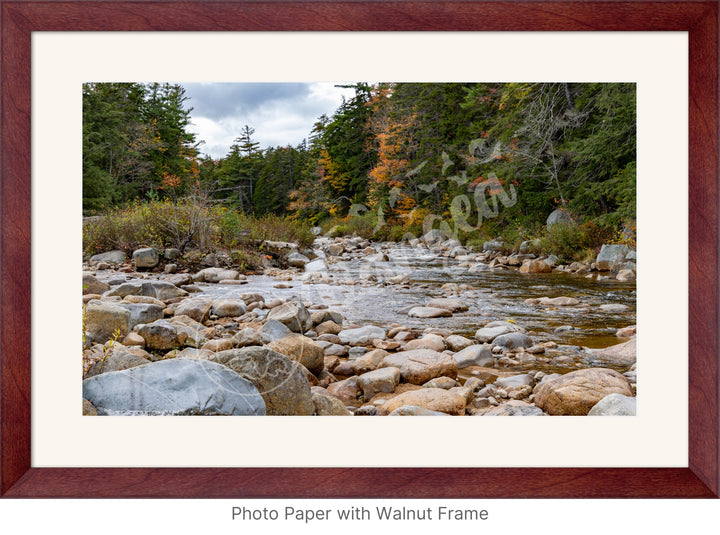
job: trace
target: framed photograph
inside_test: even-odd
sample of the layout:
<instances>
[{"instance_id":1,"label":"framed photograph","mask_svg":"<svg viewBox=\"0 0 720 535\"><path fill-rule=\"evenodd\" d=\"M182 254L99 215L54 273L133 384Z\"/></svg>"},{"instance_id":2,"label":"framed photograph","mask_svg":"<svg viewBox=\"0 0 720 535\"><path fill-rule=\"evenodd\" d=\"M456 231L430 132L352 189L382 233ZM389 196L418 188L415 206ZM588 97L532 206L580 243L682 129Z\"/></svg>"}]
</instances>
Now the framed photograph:
<instances>
[{"instance_id":1,"label":"framed photograph","mask_svg":"<svg viewBox=\"0 0 720 535\"><path fill-rule=\"evenodd\" d=\"M2 2L2 189L0 193L2 294L0 302L0 493L3 497L322 498L563 498L718 497L720 474L718 464L718 2L314 2ZM311 418L83 417L79 410L77 297L83 191L83 94L93 83L166 82L198 87L206 83L300 84L351 85L361 80L372 82L380 106L384 83L504 83L520 94L534 83L552 86L558 97L573 101L569 86L596 83L632 87L637 102L637 234L642 260L637 270L638 361L637 416L596 418ZM175 187L175 175L167 172L162 187ZM476 164L478 144L472 146L467 165ZM479 100L493 98L490 91L473 93ZM251 150L251 128L246 126L248 154Z\"/></svg>"}]
</instances>

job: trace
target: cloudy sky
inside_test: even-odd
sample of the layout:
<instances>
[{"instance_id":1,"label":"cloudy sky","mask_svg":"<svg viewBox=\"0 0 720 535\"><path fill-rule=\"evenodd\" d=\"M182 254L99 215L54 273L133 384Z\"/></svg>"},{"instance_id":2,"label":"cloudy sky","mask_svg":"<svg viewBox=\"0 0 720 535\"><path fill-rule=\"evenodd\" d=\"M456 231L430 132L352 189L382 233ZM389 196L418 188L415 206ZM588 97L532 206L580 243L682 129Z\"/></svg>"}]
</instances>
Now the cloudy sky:
<instances>
[{"instance_id":1,"label":"cloudy sky","mask_svg":"<svg viewBox=\"0 0 720 535\"><path fill-rule=\"evenodd\" d=\"M196 139L204 141L198 148L201 154L207 154L216 159L224 157L245 124L255 129L254 139L262 149L272 146L296 145L309 136L313 125L322 114L332 115L341 103L343 94L347 100L354 95L353 89L337 88L334 83L181 83L190 99L184 104L192 109L190 130L196 134Z\"/></svg>"}]
</instances>

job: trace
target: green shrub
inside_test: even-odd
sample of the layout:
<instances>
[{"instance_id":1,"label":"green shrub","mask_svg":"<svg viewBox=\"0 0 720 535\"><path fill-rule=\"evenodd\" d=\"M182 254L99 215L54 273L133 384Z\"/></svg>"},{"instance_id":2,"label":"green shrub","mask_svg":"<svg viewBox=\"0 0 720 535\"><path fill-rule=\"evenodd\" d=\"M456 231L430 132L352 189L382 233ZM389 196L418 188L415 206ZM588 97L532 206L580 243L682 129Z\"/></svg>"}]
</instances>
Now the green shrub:
<instances>
[{"instance_id":1,"label":"green shrub","mask_svg":"<svg viewBox=\"0 0 720 535\"><path fill-rule=\"evenodd\" d=\"M89 255L114 249L121 249L129 252L140 246L161 248L196 249L203 251L228 250L259 240L295 242L304 247L310 246L314 238L309 224L291 221L287 218L270 215L257 218L233 211L197 198L187 198L174 202L169 200L141 202L137 201L124 208L116 208L86 222L83 226L83 251Z\"/></svg>"}]
</instances>

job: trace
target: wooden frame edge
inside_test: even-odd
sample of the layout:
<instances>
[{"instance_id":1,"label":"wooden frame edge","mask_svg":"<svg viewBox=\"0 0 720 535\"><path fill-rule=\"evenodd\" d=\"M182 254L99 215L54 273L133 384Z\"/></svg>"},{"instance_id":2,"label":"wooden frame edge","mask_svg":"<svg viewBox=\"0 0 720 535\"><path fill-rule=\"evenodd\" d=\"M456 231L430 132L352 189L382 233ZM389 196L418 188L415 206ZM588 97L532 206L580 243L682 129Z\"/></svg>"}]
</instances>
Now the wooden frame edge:
<instances>
[{"instance_id":1,"label":"wooden frame edge","mask_svg":"<svg viewBox=\"0 0 720 535\"><path fill-rule=\"evenodd\" d=\"M486 3L380 2L302 2L202 3L202 15L198 20L200 2L146 2L138 3L114 2L110 12L105 2L1 2L2 54L0 233L0 265L2 285L0 312L0 495L4 497L55 497L280 498L400 497L413 498L525 497L580 498L632 497L718 497L719 476L718 419L718 304L718 4L714 2L497 2ZM690 40L690 271L689 289L691 330L689 468L319 468L31 468L30 455L30 264L30 35L32 31L71 30L179 30L233 29L362 30L546 30L583 31L587 30L688 31ZM284 15L276 19L267 18L282 6ZM372 15L379 13L387 15L381 22Z\"/></svg>"}]
</instances>

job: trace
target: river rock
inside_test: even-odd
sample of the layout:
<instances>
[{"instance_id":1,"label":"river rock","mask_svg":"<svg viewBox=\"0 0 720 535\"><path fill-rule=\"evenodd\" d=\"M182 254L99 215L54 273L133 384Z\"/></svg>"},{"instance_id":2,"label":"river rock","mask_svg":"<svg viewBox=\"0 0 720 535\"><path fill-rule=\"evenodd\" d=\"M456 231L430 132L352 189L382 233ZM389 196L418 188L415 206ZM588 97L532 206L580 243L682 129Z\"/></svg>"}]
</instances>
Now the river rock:
<instances>
[{"instance_id":1,"label":"river rock","mask_svg":"<svg viewBox=\"0 0 720 535\"><path fill-rule=\"evenodd\" d=\"M241 299L245 302L246 306L248 306L253 303L260 303L264 304L265 300L261 294L255 293L244 293L240 295L240 299Z\"/></svg>"},{"instance_id":2,"label":"river rock","mask_svg":"<svg viewBox=\"0 0 720 535\"><path fill-rule=\"evenodd\" d=\"M338 312L332 310L326 309L316 311L311 314L311 321L316 325L330 321L342 326L344 320L343 316Z\"/></svg>"},{"instance_id":3,"label":"river rock","mask_svg":"<svg viewBox=\"0 0 720 535\"><path fill-rule=\"evenodd\" d=\"M344 246L340 243L335 243L328 245L325 249L325 251L328 255L333 256L337 256L342 255L345 250Z\"/></svg>"},{"instance_id":4,"label":"river rock","mask_svg":"<svg viewBox=\"0 0 720 535\"><path fill-rule=\"evenodd\" d=\"M617 244L607 245L602 245L601 250L597 257L595 264L597 270L602 271L610 271L617 265L623 263L629 251L626 245Z\"/></svg>"},{"instance_id":5,"label":"river rock","mask_svg":"<svg viewBox=\"0 0 720 535\"><path fill-rule=\"evenodd\" d=\"M97 410L95 408L88 400L84 399L83 400L83 404L82 415L85 416L98 416Z\"/></svg>"},{"instance_id":6,"label":"river rock","mask_svg":"<svg viewBox=\"0 0 720 535\"><path fill-rule=\"evenodd\" d=\"M136 325L144 323L151 323L164 317L164 307L155 304L133 303L122 302L117 304L131 312L129 328L131 329Z\"/></svg>"},{"instance_id":7,"label":"river rock","mask_svg":"<svg viewBox=\"0 0 720 535\"><path fill-rule=\"evenodd\" d=\"M209 360L210 358L215 352L204 349L200 349L191 347L187 347L182 350L176 352L175 358L192 358L205 360Z\"/></svg>"},{"instance_id":8,"label":"river rock","mask_svg":"<svg viewBox=\"0 0 720 535\"><path fill-rule=\"evenodd\" d=\"M452 312L457 312L466 311L470 308L466 303L458 299L452 298L438 298L430 300L427 304L427 307L434 308L446 309Z\"/></svg>"},{"instance_id":9,"label":"river rock","mask_svg":"<svg viewBox=\"0 0 720 535\"><path fill-rule=\"evenodd\" d=\"M495 386L499 388L510 389L523 386L534 386L534 381L533 377L528 374L513 375L515 376L502 377L498 378L495 382Z\"/></svg>"},{"instance_id":10,"label":"river rock","mask_svg":"<svg viewBox=\"0 0 720 535\"><path fill-rule=\"evenodd\" d=\"M89 273L83 273L82 281L83 289L83 295L92 294L102 294L111 289L110 285L107 284L98 280L96 277Z\"/></svg>"},{"instance_id":11,"label":"river rock","mask_svg":"<svg viewBox=\"0 0 720 535\"><path fill-rule=\"evenodd\" d=\"M85 308L84 315L85 330L87 338L92 342L99 343L103 343L110 339L117 333L116 339L122 339L130 332L131 312L127 309L119 304L97 300L90 300Z\"/></svg>"},{"instance_id":12,"label":"river rock","mask_svg":"<svg viewBox=\"0 0 720 535\"><path fill-rule=\"evenodd\" d=\"M268 341L261 332L255 329L247 327L238 331L231 339L235 347L258 346L264 345ZM288 329L286 334L291 333Z\"/></svg>"},{"instance_id":13,"label":"river rock","mask_svg":"<svg viewBox=\"0 0 720 535\"><path fill-rule=\"evenodd\" d=\"M133 254L133 260L134 260L136 269L150 269L156 267L159 263L160 258L157 250L153 248L142 248L134 251Z\"/></svg>"},{"instance_id":14,"label":"river rock","mask_svg":"<svg viewBox=\"0 0 720 535\"><path fill-rule=\"evenodd\" d=\"M435 334L426 334L421 338L409 341L405 344L404 350L407 351L418 349L430 349L434 351L441 352L445 349L445 343L442 337Z\"/></svg>"},{"instance_id":15,"label":"river rock","mask_svg":"<svg viewBox=\"0 0 720 535\"><path fill-rule=\"evenodd\" d=\"M549 297L542 297L537 300L539 304L547 306L575 306L580 304L579 300L570 297L562 296L560 297L551 298Z\"/></svg>"},{"instance_id":16,"label":"river rock","mask_svg":"<svg viewBox=\"0 0 720 535\"><path fill-rule=\"evenodd\" d=\"M123 298L129 295L141 295L153 297L161 301L166 302L172 299L189 295L187 291L183 290L168 282L164 281L152 281L142 280L140 281L132 281L120 284L104 294L106 297L117 296Z\"/></svg>"},{"instance_id":17,"label":"river rock","mask_svg":"<svg viewBox=\"0 0 720 535\"><path fill-rule=\"evenodd\" d=\"M404 405L392 411L388 416L448 416L450 415L443 412L430 410L422 407L408 405Z\"/></svg>"},{"instance_id":18,"label":"river rock","mask_svg":"<svg viewBox=\"0 0 720 535\"><path fill-rule=\"evenodd\" d=\"M587 416L636 416L636 397L631 397L615 393L606 396L596 403L589 412Z\"/></svg>"},{"instance_id":19,"label":"river rock","mask_svg":"<svg viewBox=\"0 0 720 535\"><path fill-rule=\"evenodd\" d=\"M345 406L341 400L331 395L327 395L313 391L312 394L312 399L315 409L315 414L319 416L351 416L352 414Z\"/></svg>"},{"instance_id":20,"label":"river rock","mask_svg":"<svg viewBox=\"0 0 720 535\"><path fill-rule=\"evenodd\" d=\"M218 299L212 302L211 314L220 317L239 317L247 312L245 302L241 299Z\"/></svg>"},{"instance_id":21,"label":"river rock","mask_svg":"<svg viewBox=\"0 0 720 535\"><path fill-rule=\"evenodd\" d=\"M305 264L304 269L305 273L319 273L326 272L328 269L327 265L324 259L319 258Z\"/></svg>"},{"instance_id":22,"label":"river rock","mask_svg":"<svg viewBox=\"0 0 720 535\"><path fill-rule=\"evenodd\" d=\"M358 376L353 376L344 380L329 384L327 387L328 392L345 403L352 405L357 403L357 399L360 393L358 385Z\"/></svg>"},{"instance_id":23,"label":"river rock","mask_svg":"<svg viewBox=\"0 0 720 535\"><path fill-rule=\"evenodd\" d=\"M514 332L516 333L509 333L498 336L492 341L492 345L501 347L505 349L514 349L522 347L532 347L533 343L532 339L524 333Z\"/></svg>"},{"instance_id":24,"label":"river rock","mask_svg":"<svg viewBox=\"0 0 720 535\"><path fill-rule=\"evenodd\" d=\"M121 264L126 261L126 256L124 252L120 250L111 251L94 255L88 260L92 264L103 262L110 264Z\"/></svg>"},{"instance_id":25,"label":"river rock","mask_svg":"<svg viewBox=\"0 0 720 535\"><path fill-rule=\"evenodd\" d=\"M636 362L637 350L637 342L635 337L625 342L611 346L607 348L598 350L589 350L594 361L619 365L631 365Z\"/></svg>"},{"instance_id":26,"label":"river rock","mask_svg":"<svg viewBox=\"0 0 720 535\"><path fill-rule=\"evenodd\" d=\"M277 340L286 336L292 332L286 325L274 319L270 319L259 330L260 334L269 342Z\"/></svg>"},{"instance_id":27,"label":"river rock","mask_svg":"<svg viewBox=\"0 0 720 535\"><path fill-rule=\"evenodd\" d=\"M132 346L145 347L145 340L138 334L134 332L130 332L122 341L123 346Z\"/></svg>"},{"instance_id":28,"label":"river rock","mask_svg":"<svg viewBox=\"0 0 720 535\"><path fill-rule=\"evenodd\" d=\"M223 280L237 280L239 276L239 272L235 270L231 270L218 267L209 267L197 272L193 277L193 281L198 282L217 283Z\"/></svg>"},{"instance_id":29,"label":"river rock","mask_svg":"<svg viewBox=\"0 0 720 535\"><path fill-rule=\"evenodd\" d=\"M334 343L327 343L327 345L323 344L325 346L323 347L325 356L334 356L338 357L348 355L348 349L346 346Z\"/></svg>"},{"instance_id":30,"label":"river rock","mask_svg":"<svg viewBox=\"0 0 720 535\"><path fill-rule=\"evenodd\" d=\"M400 381L400 369L393 367L387 367L374 370L363 374L358 377L357 384L363 392L363 395L366 400L369 400L379 393L393 393Z\"/></svg>"},{"instance_id":31,"label":"river rock","mask_svg":"<svg viewBox=\"0 0 720 535\"><path fill-rule=\"evenodd\" d=\"M556 209L552 212L551 212L546 221L546 228L550 228L551 226L559 223L562 224L572 224L573 221L570 215L565 211L561 209Z\"/></svg>"},{"instance_id":32,"label":"river rock","mask_svg":"<svg viewBox=\"0 0 720 535\"><path fill-rule=\"evenodd\" d=\"M375 370L379 368L383 361L384 357L388 355L388 353L381 349L376 349L360 356L352 362L352 366L353 372L357 375L361 375L367 372Z\"/></svg>"},{"instance_id":33,"label":"river rock","mask_svg":"<svg viewBox=\"0 0 720 535\"><path fill-rule=\"evenodd\" d=\"M185 332L179 332L176 326L166 320L162 319L148 324L139 324L134 327L134 331L141 336L145 340L145 344L148 349L159 350L168 350L182 346L186 343L187 335Z\"/></svg>"},{"instance_id":34,"label":"river rock","mask_svg":"<svg viewBox=\"0 0 720 535\"><path fill-rule=\"evenodd\" d=\"M510 325L505 326L485 327L478 329L475 334L475 339L480 342L483 343L491 342L492 341L499 336L513 332L515 332Z\"/></svg>"},{"instance_id":35,"label":"river rock","mask_svg":"<svg viewBox=\"0 0 720 535\"><path fill-rule=\"evenodd\" d=\"M294 252L287 256L287 261L290 266L295 267L302 267L306 265L311 260L306 256L298 252Z\"/></svg>"},{"instance_id":36,"label":"river rock","mask_svg":"<svg viewBox=\"0 0 720 535\"><path fill-rule=\"evenodd\" d=\"M482 345L472 345L461 351L454 354L453 357L457 363L458 368L461 369L471 366L494 367L495 363L491 348L487 343Z\"/></svg>"},{"instance_id":37,"label":"river rock","mask_svg":"<svg viewBox=\"0 0 720 535\"><path fill-rule=\"evenodd\" d=\"M186 338L185 345L200 348L207 342L208 337L214 337L214 329L205 327L204 325L185 315L176 315L168 320L177 330L179 334L184 334Z\"/></svg>"},{"instance_id":38,"label":"river rock","mask_svg":"<svg viewBox=\"0 0 720 535\"><path fill-rule=\"evenodd\" d=\"M342 326L337 324L333 321L327 321L316 325L315 330L319 337L325 334L331 334L335 335L339 334L342 330Z\"/></svg>"},{"instance_id":39,"label":"river rock","mask_svg":"<svg viewBox=\"0 0 720 535\"><path fill-rule=\"evenodd\" d=\"M109 349L107 357L103 360L97 361L88 371L83 378L88 378L105 373L123 370L150 363L151 361L148 359L125 350L123 347L115 347Z\"/></svg>"},{"instance_id":40,"label":"river rock","mask_svg":"<svg viewBox=\"0 0 720 535\"><path fill-rule=\"evenodd\" d=\"M623 282L633 281L636 280L636 272L632 269L624 269L619 271L616 277L617 280Z\"/></svg>"},{"instance_id":41,"label":"river rock","mask_svg":"<svg viewBox=\"0 0 720 535\"><path fill-rule=\"evenodd\" d=\"M451 335L445 338L445 344L447 348L454 352L462 351L464 349L471 346L474 342L469 339L459 335Z\"/></svg>"},{"instance_id":42,"label":"river rock","mask_svg":"<svg viewBox=\"0 0 720 535\"><path fill-rule=\"evenodd\" d=\"M409 310L408 315L409 317L424 318L451 317L453 313L449 310L444 308L426 307L414 307Z\"/></svg>"},{"instance_id":43,"label":"river rock","mask_svg":"<svg viewBox=\"0 0 720 535\"><path fill-rule=\"evenodd\" d=\"M438 388L421 388L421 389L409 391L392 398L378 408L381 413L386 415L403 406L415 406L421 408L453 415L463 415L465 412L466 401L464 396Z\"/></svg>"},{"instance_id":44,"label":"river rock","mask_svg":"<svg viewBox=\"0 0 720 535\"><path fill-rule=\"evenodd\" d=\"M540 408L518 400L512 400L505 403L503 403L484 412L479 413L484 416L544 416L545 414Z\"/></svg>"},{"instance_id":45,"label":"river rock","mask_svg":"<svg viewBox=\"0 0 720 535\"><path fill-rule=\"evenodd\" d=\"M233 343L231 339L212 339L205 343L201 348L201 350L205 350L213 352L216 352L233 349Z\"/></svg>"},{"instance_id":46,"label":"river rock","mask_svg":"<svg viewBox=\"0 0 720 535\"><path fill-rule=\"evenodd\" d=\"M189 298L180 302L175 310L175 315L185 315L198 322L202 323L208 320L212 306L212 300L205 298Z\"/></svg>"},{"instance_id":47,"label":"river rock","mask_svg":"<svg viewBox=\"0 0 720 535\"><path fill-rule=\"evenodd\" d=\"M625 327L617 330L616 335L618 337L625 338L629 338L637 334L637 328L636 324L631 326Z\"/></svg>"},{"instance_id":48,"label":"river rock","mask_svg":"<svg viewBox=\"0 0 720 535\"><path fill-rule=\"evenodd\" d=\"M520 273L527 273L531 274L542 273L548 273L552 272L552 268L548 264L542 260L536 260L528 260L523 263L519 270Z\"/></svg>"},{"instance_id":49,"label":"river rock","mask_svg":"<svg viewBox=\"0 0 720 535\"><path fill-rule=\"evenodd\" d=\"M187 273L180 273L178 274L174 274L166 278L165 280L170 283L178 287L186 285L191 285L193 281L192 276Z\"/></svg>"},{"instance_id":50,"label":"river rock","mask_svg":"<svg viewBox=\"0 0 720 535\"><path fill-rule=\"evenodd\" d=\"M267 320L276 320L288 327L292 331L296 333L303 333L312 328L312 322L309 314L304 305L297 301L289 301L271 309L267 316Z\"/></svg>"},{"instance_id":51,"label":"river rock","mask_svg":"<svg viewBox=\"0 0 720 535\"><path fill-rule=\"evenodd\" d=\"M246 348L223 351L210 356L210 360L223 364L250 382L255 386L265 402L267 415L312 415L316 411L313 403L309 383L302 368L295 363L286 356L268 348L260 347L246 347Z\"/></svg>"},{"instance_id":52,"label":"river rock","mask_svg":"<svg viewBox=\"0 0 720 535\"><path fill-rule=\"evenodd\" d=\"M359 328L349 329L345 329L339 332L338 336L343 343L353 346L365 346L372 345L373 339L384 339L385 337L386 331L379 327L371 325L367 325Z\"/></svg>"},{"instance_id":53,"label":"river rock","mask_svg":"<svg viewBox=\"0 0 720 535\"><path fill-rule=\"evenodd\" d=\"M126 414L149 415L265 415L265 404L257 389L248 381L226 367L216 363L195 359L170 359L119 371L102 374L83 381L83 397L92 403L100 415Z\"/></svg>"},{"instance_id":54,"label":"river rock","mask_svg":"<svg viewBox=\"0 0 720 535\"><path fill-rule=\"evenodd\" d=\"M322 347L303 335L293 333L272 342L267 346L271 349L289 357L290 359L298 362L304 366L312 373L317 376L324 369L324 357L325 353Z\"/></svg>"},{"instance_id":55,"label":"river rock","mask_svg":"<svg viewBox=\"0 0 720 535\"><path fill-rule=\"evenodd\" d=\"M399 367L402 378L405 382L417 385L421 385L434 378L444 376L456 378L458 368L457 363L453 357L449 355L428 349L418 349L414 350L400 352L386 356L383 361L382 367Z\"/></svg>"},{"instance_id":56,"label":"river rock","mask_svg":"<svg viewBox=\"0 0 720 535\"><path fill-rule=\"evenodd\" d=\"M605 368L588 368L571 372L554 379L542 381L534 392L534 403L542 409L552 415L586 415L596 403L609 394L616 393L631 397L632 391L628 380L621 374L613 370Z\"/></svg>"},{"instance_id":57,"label":"river rock","mask_svg":"<svg viewBox=\"0 0 720 535\"><path fill-rule=\"evenodd\" d=\"M424 389L425 388L440 388L445 390L449 390L454 388L461 387L460 383L456 380L452 378L448 377L438 377L433 379L422 385ZM465 395L465 392L462 393Z\"/></svg>"}]
</instances>

